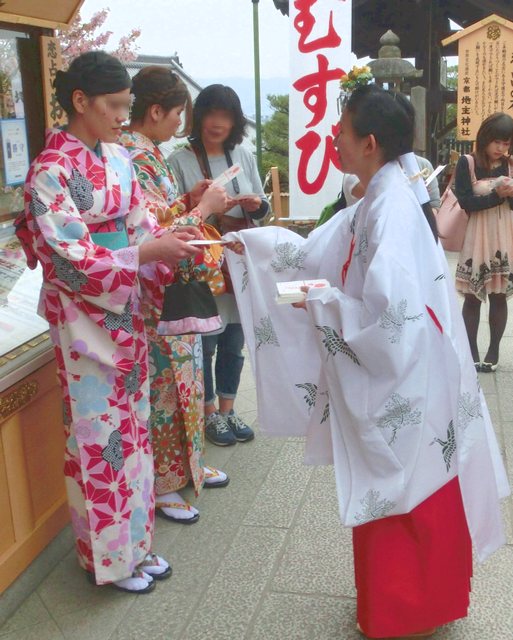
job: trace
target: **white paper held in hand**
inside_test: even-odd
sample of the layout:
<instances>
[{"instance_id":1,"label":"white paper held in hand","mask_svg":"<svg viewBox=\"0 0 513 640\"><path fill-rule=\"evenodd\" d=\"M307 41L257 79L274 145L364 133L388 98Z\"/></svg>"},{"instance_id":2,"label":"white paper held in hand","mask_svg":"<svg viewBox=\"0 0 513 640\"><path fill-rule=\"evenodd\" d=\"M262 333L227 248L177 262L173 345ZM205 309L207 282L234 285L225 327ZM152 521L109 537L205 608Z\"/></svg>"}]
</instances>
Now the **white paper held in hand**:
<instances>
[{"instance_id":1,"label":"white paper held in hand","mask_svg":"<svg viewBox=\"0 0 513 640\"><path fill-rule=\"evenodd\" d=\"M219 239L210 240L208 239L193 239L185 241L190 245L199 247L203 246L216 245L222 245L226 244L226 241Z\"/></svg>"},{"instance_id":2,"label":"white paper held in hand","mask_svg":"<svg viewBox=\"0 0 513 640\"><path fill-rule=\"evenodd\" d=\"M220 186L224 186L234 178L240 173L244 171L239 163L235 163L216 178L212 181L212 185Z\"/></svg>"},{"instance_id":3,"label":"white paper held in hand","mask_svg":"<svg viewBox=\"0 0 513 640\"><path fill-rule=\"evenodd\" d=\"M447 165L438 165L436 169L434 169L432 173L426 178L425 183L427 187L443 170L444 170Z\"/></svg>"},{"instance_id":4,"label":"white paper held in hand","mask_svg":"<svg viewBox=\"0 0 513 640\"><path fill-rule=\"evenodd\" d=\"M307 294L301 290L301 287L318 288L328 288L331 286L328 280L324 279L314 279L312 280L306 280L282 282L276 283L276 302L279 304L289 304L303 301Z\"/></svg>"}]
</instances>

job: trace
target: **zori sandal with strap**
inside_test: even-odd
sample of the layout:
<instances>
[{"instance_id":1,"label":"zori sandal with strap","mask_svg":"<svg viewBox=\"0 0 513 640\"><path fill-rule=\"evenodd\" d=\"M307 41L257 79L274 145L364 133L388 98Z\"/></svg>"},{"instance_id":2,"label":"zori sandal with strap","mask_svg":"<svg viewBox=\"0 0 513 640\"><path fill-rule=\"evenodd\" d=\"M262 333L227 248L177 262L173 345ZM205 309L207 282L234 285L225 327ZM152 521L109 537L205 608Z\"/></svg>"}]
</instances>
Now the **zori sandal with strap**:
<instances>
[{"instance_id":1,"label":"zori sandal with strap","mask_svg":"<svg viewBox=\"0 0 513 640\"><path fill-rule=\"evenodd\" d=\"M229 484L230 480L226 473L218 469L204 465L203 469L204 473L204 488L219 488L227 486Z\"/></svg>"},{"instance_id":2,"label":"zori sandal with strap","mask_svg":"<svg viewBox=\"0 0 513 640\"><path fill-rule=\"evenodd\" d=\"M186 502L163 502L157 501L155 505L157 515L171 521L188 525L195 523L199 520L199 513L194 513L190 504ZM194 514L191 517L181 518L170 515L163 510L164 508L186 511Z\"/></svg>"},{"instance_id":3,"label":"zori sandal with strap","mask_svg":"<svg viewBox=\"0 0 513 640\"><path fill-rule=\"evenodd\" d=\"M120 591L140 595L149 593L154 590L156 585L153 577L145 572L141 568L136 568L130 577L109 583L105 585ZM95 577L93 573L87 572L88 579L92 584L96 585Z\"/></svg>"},{"instance_id":4,"label":"zori sandal with strap","mask_svg":"<svg viewBox=\"0 0 513 640\"><path fill-rule=\"evenodd\" d=\"M145 573L150 575L154 580L163 580L172 576L172 568L166 560L154 553L148 553L142 563L137 567Z\"/></svg>"}]
</instances>

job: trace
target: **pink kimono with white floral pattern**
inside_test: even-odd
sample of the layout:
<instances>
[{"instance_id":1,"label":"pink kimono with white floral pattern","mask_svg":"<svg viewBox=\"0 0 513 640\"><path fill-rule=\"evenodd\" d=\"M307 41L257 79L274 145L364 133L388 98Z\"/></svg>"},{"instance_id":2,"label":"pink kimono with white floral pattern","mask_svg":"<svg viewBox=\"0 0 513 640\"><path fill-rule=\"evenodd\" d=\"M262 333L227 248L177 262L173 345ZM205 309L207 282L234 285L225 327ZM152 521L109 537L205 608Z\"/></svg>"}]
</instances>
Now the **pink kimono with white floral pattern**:
<instances>
[{"instance_id":1,"label":"pink kimono with white floral pattern","mask_svg":"<svg viewBox=\"0 0 513 640\"><path fill-rule=\"evenodd\" d=\"M151 549L154 525L153 460L148 436L149 396L147 343L140 308L140 282L138 244L160 232L141 204L141 194L128 154L116 144L100 144L94 152L67 132L52 130L48 134L46 147L33 163L26 181L25 212L32 250L42 265L44 275L39 312L49 321L63 393L66 429L65 475L72 522L80 565L95 575L98 585L128 577ZM93 242L90 233L117 232L127 230L126 247L110 250ZM145 265L143 269L157 299L170 274L163 266Z\"/></svg>"}]
</instances>

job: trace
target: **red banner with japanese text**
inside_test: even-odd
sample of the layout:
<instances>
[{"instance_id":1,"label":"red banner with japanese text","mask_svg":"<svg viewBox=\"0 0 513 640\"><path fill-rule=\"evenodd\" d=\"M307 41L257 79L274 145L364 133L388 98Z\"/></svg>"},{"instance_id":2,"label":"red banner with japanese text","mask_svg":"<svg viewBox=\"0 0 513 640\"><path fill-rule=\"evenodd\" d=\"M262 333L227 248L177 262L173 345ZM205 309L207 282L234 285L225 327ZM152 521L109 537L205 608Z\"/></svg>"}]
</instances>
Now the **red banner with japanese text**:
<instances>
[{"instance_id":1,"label":"red banner with japanese text","mask_svg":"<svg viewBox=\"0 0 513 640\"><path fill-rule=\"evenodd\" d=\"M350 68L352 5L352 0L296 0L289 2L291 38L291 88L289 110L289 134L290 218L317 218L325 205L335 200L341 190L342 176L333 143L340 115L337 110L337 100L340 90L340 76Z\"/></svg>"}]
</instances>

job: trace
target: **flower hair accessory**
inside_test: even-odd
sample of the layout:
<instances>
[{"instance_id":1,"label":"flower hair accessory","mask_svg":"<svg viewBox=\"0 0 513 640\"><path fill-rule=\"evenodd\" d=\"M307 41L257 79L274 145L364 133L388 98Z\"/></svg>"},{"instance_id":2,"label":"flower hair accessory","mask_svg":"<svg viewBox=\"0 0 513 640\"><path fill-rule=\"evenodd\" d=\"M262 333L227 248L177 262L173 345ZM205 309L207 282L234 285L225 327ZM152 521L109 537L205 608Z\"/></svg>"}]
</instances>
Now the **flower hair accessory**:
<instances>
[{"instance_id":1,"label":"flower hair accessory","mask_svg":"<svg viewBox=\"0 0 513 640\"><path fill-rule=\"evenodd\" d=\"M340 84L341 92L338 101L339 112L341 112L345 106L352 92L356 87L369 84L374 78L374 77L369 66L365 66L359 67L355 65L348 73L343 73L340 79Z\"/></svg>"}]
</instances>

